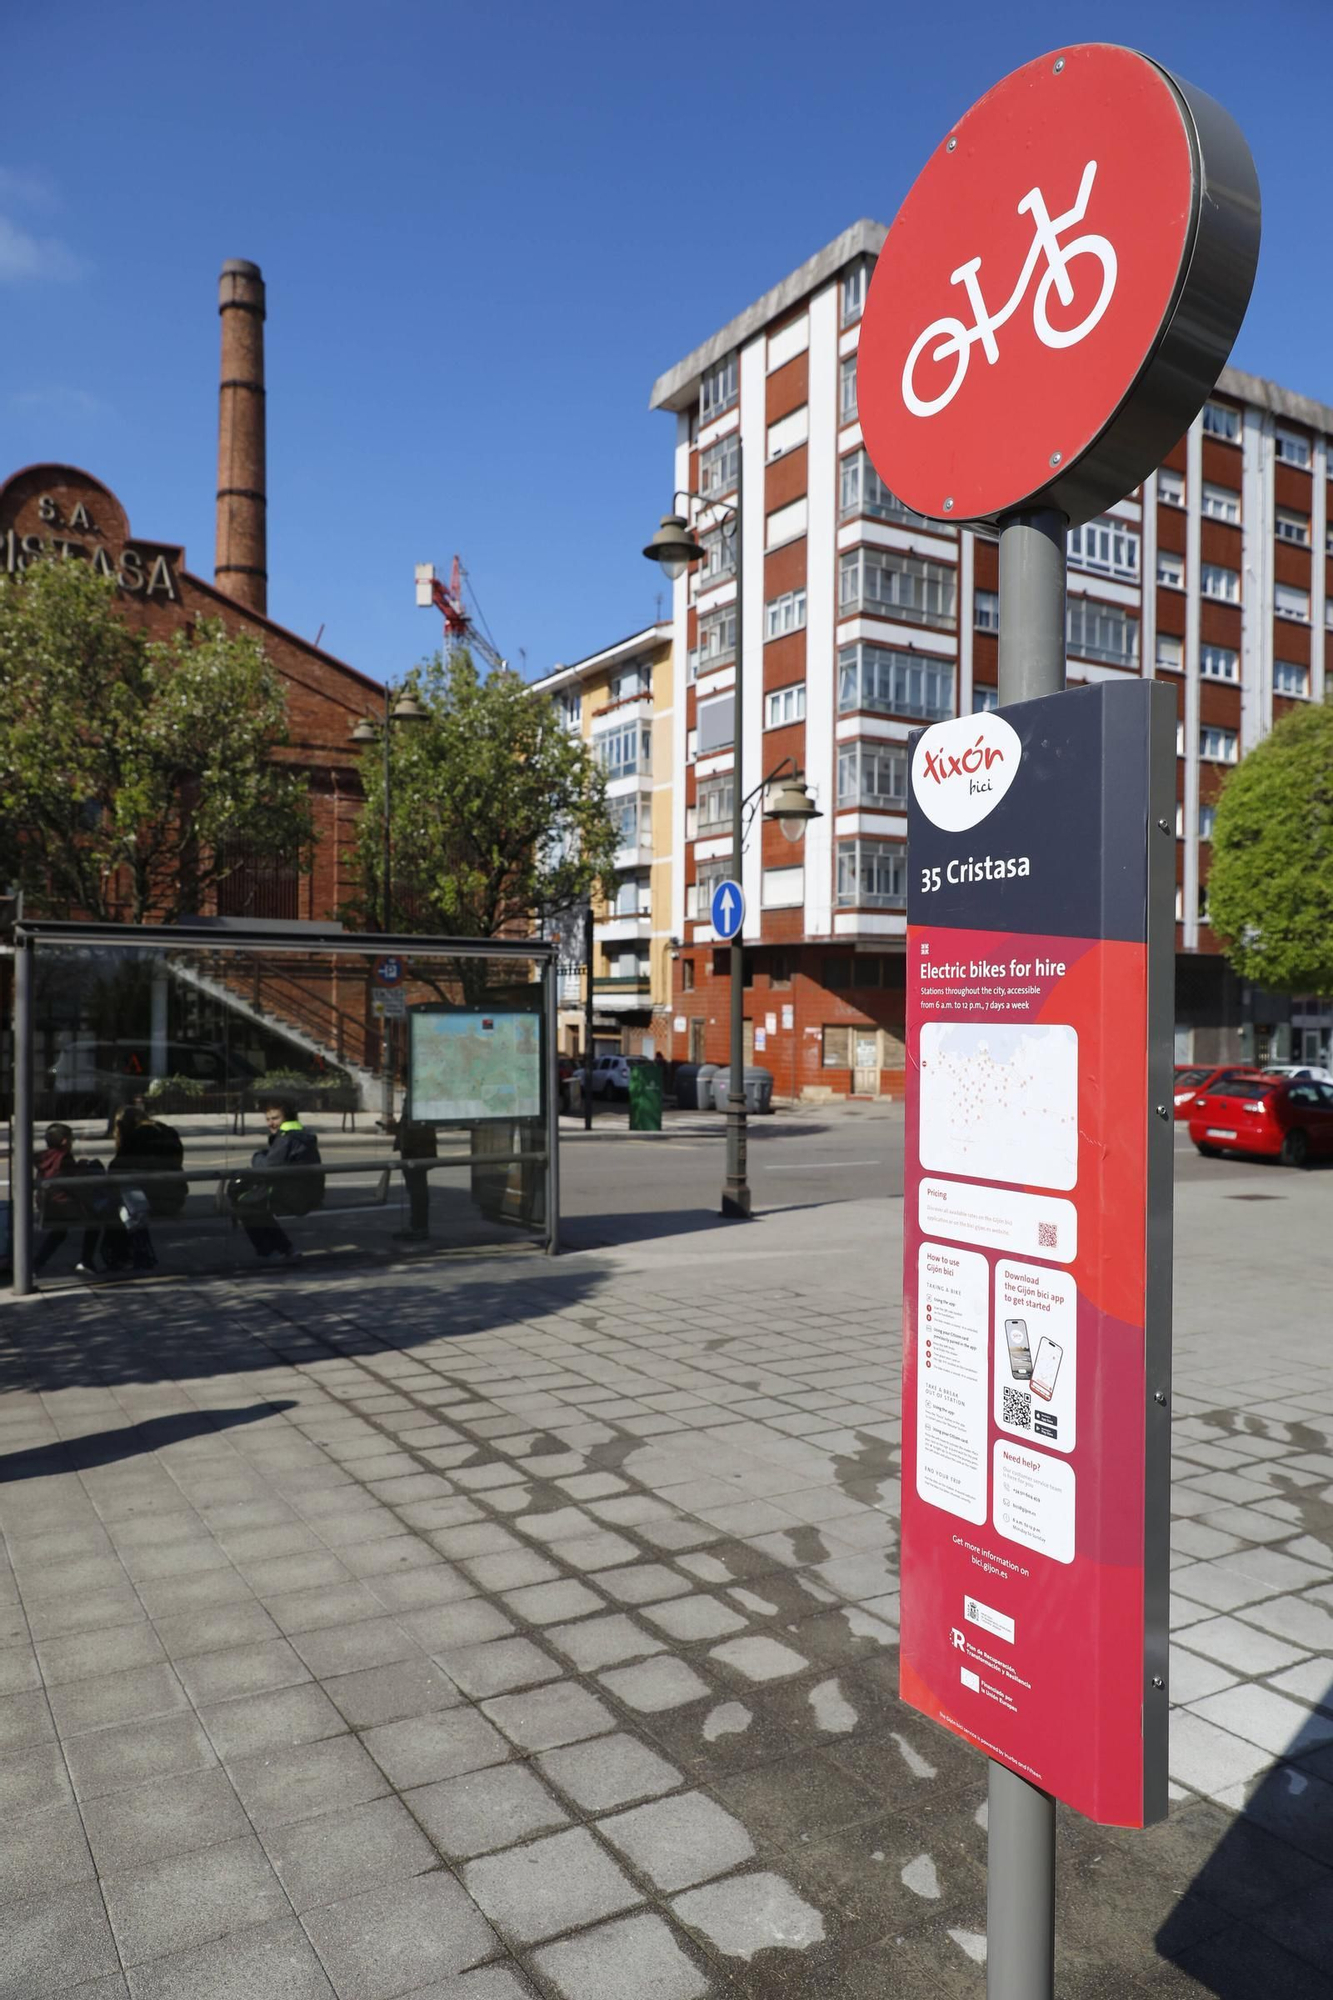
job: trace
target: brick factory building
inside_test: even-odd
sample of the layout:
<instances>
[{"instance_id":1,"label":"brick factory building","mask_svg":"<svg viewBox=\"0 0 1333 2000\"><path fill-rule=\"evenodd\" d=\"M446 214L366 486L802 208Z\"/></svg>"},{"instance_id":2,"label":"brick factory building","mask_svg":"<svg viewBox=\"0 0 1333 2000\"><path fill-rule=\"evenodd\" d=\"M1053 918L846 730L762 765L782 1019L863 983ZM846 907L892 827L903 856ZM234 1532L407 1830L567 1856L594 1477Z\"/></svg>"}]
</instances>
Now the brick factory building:
<instances>
[{"instance_id":1,"label":"brick factory building","mask_svg":"<svg viewBox=\"0 0 1333 2000\"><path fill-rule=\"evenodd\" d=\"M868 281L886 230L860 221L656 381L650 402L676 416L673 486L734 501L741 438L745 449L742 783L747 795L784 757L794 757L823 813L796 845L756 815L745 850L747 1041L783 1096L897 1092L903 1073L907 740L923 723L996 705L999 554L994 536L930 523L903 507L870 466L857 420L857 345ZM1146 673L1176 687L1179 722L1177 805L1177 1059L1328 1060L1333 1010L1317 999L1269 995L1234 978L1206 922L1212 806L1228 769L1291 707L1324 698L1330 532L1327 494L1333 409L1229 368L1200 416L1142 490L1069 536L1068 677L1071 684ZM672 1057L728 1060L728 954L706 921L712 884L731 870L730 804L735 768L735 574L725 535L714 528L702 536L708 559L674 585L675 658L685 666L673 716L672 930L677 936Z\"/></svg>"},{"instance_id":2,"label":"brick factory building","mask_svg":"<svg viewBox=\"0 0 1333 2000\"><path fill-rule=\"evenodd\" d=\"M200 616L221 620L230 632L248 632L260 641L286 690L290 741L282 759L307 775L316 835L312 871L303 875L293 859L257 862L223 883L218 908L198 914L273 919L329 921L354 887L344 864L361 798L357 756L349 742L350 729L360 718L382 716L383 689L367 676L268 619L267 608L264 352L265 287L257 266L237 259L224 265L220 279L221 360L216 556L212 583L188 569L183 547L133 534L124 508L110 487L86 472L60 464L35 465L17 472L0 485L0 567L12 574L44 554L84 560L117 579L126 617L163 640Z\"/></svg>"}]
</instances>

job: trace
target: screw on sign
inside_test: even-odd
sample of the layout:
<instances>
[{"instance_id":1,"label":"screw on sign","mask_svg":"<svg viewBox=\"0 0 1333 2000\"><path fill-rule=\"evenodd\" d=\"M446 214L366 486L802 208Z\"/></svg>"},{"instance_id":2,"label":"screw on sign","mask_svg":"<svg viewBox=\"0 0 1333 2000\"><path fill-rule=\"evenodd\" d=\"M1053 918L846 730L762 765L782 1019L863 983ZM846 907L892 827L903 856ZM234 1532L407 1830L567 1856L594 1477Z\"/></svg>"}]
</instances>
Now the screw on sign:
<instances>
[{"instance_id":1,"label":"screw on sign","mask_svg":"<svg viewBox=\"0 0 1333 2000\"><path fill-rule=\"evenodd\" d=\"M888 234L871 285L859 343L858 396L864 439L877 471L908 506L936 519L993 521L1019 507L1055 506L1076 526L1133 490L1191 422L1223 367L1249 299L1258 252L1260 195L1249 149L1229 113L1140 53L1091 43L1039 58L1004 78L958 121L921 171Z\"/></svg>"}]
</instances>

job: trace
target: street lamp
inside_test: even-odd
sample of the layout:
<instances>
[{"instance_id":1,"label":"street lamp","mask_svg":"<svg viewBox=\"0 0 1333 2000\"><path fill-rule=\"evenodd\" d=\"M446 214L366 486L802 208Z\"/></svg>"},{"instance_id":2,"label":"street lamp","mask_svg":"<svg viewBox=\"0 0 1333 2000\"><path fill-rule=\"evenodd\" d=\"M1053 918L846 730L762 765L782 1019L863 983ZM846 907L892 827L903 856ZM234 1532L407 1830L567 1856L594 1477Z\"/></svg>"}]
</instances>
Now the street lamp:
<instances>
[{"instance_id":1,"label":"street lamp","mask_svg":"<svg viewBox=\"0 0 1333 2000\"><path fill-rule=\"evenodd\" d=\"M732 877L740 883L746 826L745 807L790 764L793 772L763 816L779 821L788 840L798 840L808 819L820 816L791 759L786 759L748 795L743 794L742 738L744 645L743 616L744 588L742 524L743 516L744 446L738 433L735 499L730 502L682 489L673 495L673 511L661 518L658 531L642 553L657 563L673 582L706 553L691 527L687 514L675 511L683 500L711 510L733 551L735 583L735 645L733 733ZM726 1139L726 1171L720 1209L724 1216L748 1218L752 1207L747 1175L747 1123L744 1081L744 972L741 930L730 941L730 1055Z\"/></svg>"},{"instance_id":2,"label":"street lamp","mask_svg":"<svg viewBox=\"0 0 1333 2000\"><path fill-rule=\"evenodd\" d=\"M429 720L429 712L410 690L403 690L393 702L391 688L385 685L383 721L378 723L365 716L350 729L351 742L364 748L380 740L383 751L381 928L386 935L392 931L391 840L391 761L390 748L393 724L419 724ZM389 1019L385 1014L381 1022L382 1122L387 1131L392 1119L391 1033Z\"/></svg>"}]
</instances>

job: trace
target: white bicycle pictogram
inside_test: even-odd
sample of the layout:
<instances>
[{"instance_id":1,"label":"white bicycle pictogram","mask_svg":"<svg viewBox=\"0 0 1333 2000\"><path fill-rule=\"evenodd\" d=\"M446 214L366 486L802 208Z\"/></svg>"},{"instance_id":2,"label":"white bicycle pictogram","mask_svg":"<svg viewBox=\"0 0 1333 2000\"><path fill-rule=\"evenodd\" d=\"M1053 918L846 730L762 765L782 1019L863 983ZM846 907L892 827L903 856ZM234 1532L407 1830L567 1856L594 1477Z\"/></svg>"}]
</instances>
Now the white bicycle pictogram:
<instances>
[{"instance_id":1,"label":"white bicycle pictogram","mask_svg":"<svg viewBox=\"0 0 1333 2000\"><path fill-rule=\"evenodd\" d=\"M1000 359L995 334L1013 315L1024 298L1039 258L1044 257L1047 266L1037 285L1033 303L1033 326L1039 340L1049 349L1069 348L1081 342L1102 319L1114 292L1118 269L1115 249L1104 235L1089 232L1062 245L1060 234L1084 219L1097 170L1097 161L1089 161L1083 171L1076 200L1065 213L1051 218L1040 187L1031 189L1018 204L1017 213L1032 216L1034 235L1018 281L1007 303L995 314L988 312L978 281L982 258L974 257L951 274L950 284L964 286L974 320L970 328L958 317L945 315L927 327L913 344L903 367L902 391L907 410L919 417L931 417L948 406L959 392L968 369L973 345L979 342L991 366ZM1068 266L1079 255L1095 256L1102 268L1102 286L1097 301L1081 321L1066 329L1052 327L1046 312L1053 286L1062 306L1071 306L1075 293ZM953 377L941 394L929 399L918 396L914 386L915 369L923 353L938 339L930 358L937 363L956 355Z\"/></svg>"}]
</instances>

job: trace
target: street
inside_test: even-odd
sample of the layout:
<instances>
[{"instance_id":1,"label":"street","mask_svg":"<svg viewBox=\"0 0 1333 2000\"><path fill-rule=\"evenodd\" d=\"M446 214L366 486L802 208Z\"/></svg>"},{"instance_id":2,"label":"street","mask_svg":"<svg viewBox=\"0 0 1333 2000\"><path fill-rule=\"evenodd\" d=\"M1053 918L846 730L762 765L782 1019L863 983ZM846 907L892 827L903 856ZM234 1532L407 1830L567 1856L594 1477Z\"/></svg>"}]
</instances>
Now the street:
<instances>
[{"instance_id":1,"label":"street","mask_svg":"<svg viewBox=\"0 0 1333 2000\"><path fill-rule=\"evenodd\" d=\"M758 1220L739 1230L713 1221L722 1145L704 1129L633 1138L609 1118L562 1146L570 1250L553 1263L525 1251L384 1271L41 1294L3 1309L0 1520L11 1567L0 1571L0 1886L8 1911L3 1991L19 1994L453 2000L669 2000L983 1993L986 1775L981 1759L896 1700L900 1111L880 1104L785 1114L751 1128ZM1148 1833L1115 1833L1060 1812L1059 1989L1063 1996L1325 1994L1333 1970L1329 1654L1333 1649L1333 1375L1318 1264L1333 1179L1197 1158L1178 1141L1172 1818Z\"/></svg>"}]
</instances>

